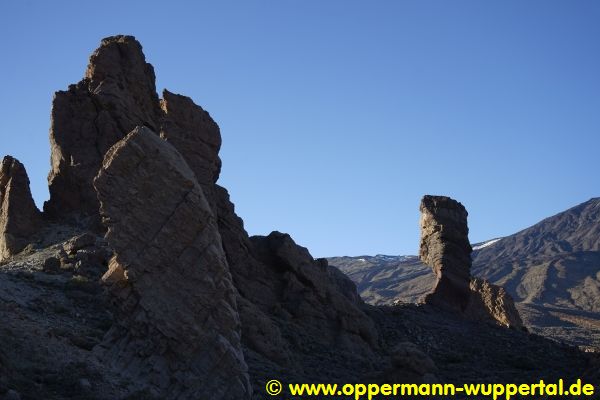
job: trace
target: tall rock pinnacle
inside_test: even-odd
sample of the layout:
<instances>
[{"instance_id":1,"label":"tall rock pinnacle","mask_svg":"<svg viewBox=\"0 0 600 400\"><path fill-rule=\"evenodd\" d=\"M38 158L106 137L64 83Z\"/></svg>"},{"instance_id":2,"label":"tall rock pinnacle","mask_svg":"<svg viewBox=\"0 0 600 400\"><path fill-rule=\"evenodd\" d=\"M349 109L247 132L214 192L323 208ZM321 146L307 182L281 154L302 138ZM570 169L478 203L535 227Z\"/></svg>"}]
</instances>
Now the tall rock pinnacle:
<instances>
[{"instance_id":1,"label":"tall rock pinnacle","mask_svg":"<svg viewBox=\"0 0 600 400\"><path fill-rule=\"evenodd\" d=\"M420 221L421 231L420 250L419 255L422 262L432 267L437 279L436 285L431 293L426 296L425 302L450 310L463 311L469 302L470 290L471 247L468 239L467 212L462 204L448 197L425 195L422 200L420 206L421 216Z\"/></svg>"},{"instance_id":2,"label":"tall rock pinnacle","mask_svg":"<svg viewBox=\"0 0 600 400\"><path fill-rule=\"evenodd\" d=\"M101 213L108 230L106 237L115 254L103 279L112 284L119 321L105 337L103 358L128 375L149 385L160 399L248 399L252 395L241 343L241 328L231 276L214 215L193 172L176 149L147 128L138 127L108 151L101 169L94 182L101 206Z\"/></svg>"},{"instance_id":3,"label":"tall rock pinnacle","mask_svg":"<svg viewBox=\"0 0 600 400\"><path fill-rule=\"evenodd\" d=\"M154 69L145 59L141 45L134 37L119 35L103 39L99 48L91 55L84 79L75 85L70 85L67 91L60 91L55 94L51 115L50 141L51 145L51 170L48 176L50 199L43 207L49 216L58 218L72 214L98 215L98 201L92 185L93 178L97 173L105 153L114 144L137 126L146 126L158 132L161 113L159 101L156 91Z\"/></svg>"},{"instance_id":4,"label":"tall rock pinnacle","mask_svg":"<svg viewBox=\"0 0 600 400\"><path fill-rule=\"evenodd\" d=\"M29 180L24 167L19 161L10 156L5 156L0 165L0 261L21 251L27 245L29 236L36 232L41 224L41 215L34 202L29 187Z\"/></svg>"}]
</instances>

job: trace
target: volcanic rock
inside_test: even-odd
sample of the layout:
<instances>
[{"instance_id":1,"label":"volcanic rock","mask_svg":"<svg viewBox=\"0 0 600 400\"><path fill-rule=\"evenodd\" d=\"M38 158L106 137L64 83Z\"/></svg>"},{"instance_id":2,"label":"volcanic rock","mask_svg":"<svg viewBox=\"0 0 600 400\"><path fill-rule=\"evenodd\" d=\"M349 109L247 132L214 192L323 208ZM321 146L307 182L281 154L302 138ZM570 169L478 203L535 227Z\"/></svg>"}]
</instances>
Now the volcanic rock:
<instances>
[{"instance_id":1,"label":"volcanic rock","mask_svg":"<svg viewBox=\"0 0 600 400\"><path fill-rule=\"evenodd\" d=\"M470 283L471 293L470 300L467 308L465 314L472 319L487 320L494 321L500 325L517 329L524 329L523 323L513 300L509 293L502 287L492 284L485 279L477 278L473 278Z\"/></svg>"},{"instance_id":2,"label":"volcanic rock","mask_svg":"<svg viewBox=\"0 0 600 400\"><path fill-rule=\"evenodd\" d=\"M100 352L102 358L131 377L133 383L152 387L155 395L169 399L242 399L251 397L251 388L240 340L240 323L233 286L216 221L194 173L174 147L147 128L138 127L108 151L101 170L94 182L101 206L101 214L108 229L106 238L116 252L103 279L112 284L115 300L119 311L118 322L107 335Z\"/></svg>"},{"instance_id":3,"label":"volcanic rock","mask_svg":"<svg viewBox=\"0 0 600 400\"><path fill-rule=\"evenodd\" d=\"M160 103L165 115L161 128L160 136L173 145L182 155L196 176L198 183L204 186L212 185L217 181L221 167L221 161L218 155L221 144L220 129L207 112L197 105L188 97L172 93L165 89Z\"/></svg>"},{"instance_id":4,"label":"volcanic rock","mask_svg":"<svg viewBox=\"0 0 600 400\"><path fill-rule=\"evenodd\" d=\"M155 86L154 68L146 61L140 44L134 37L119 35L103 39L99 48L92 54L83 80L64 91L56 92L53 101L51 116L50 141L51 147L51 170L48 176L50 199L44 206L44 211L50 216L56 218L74 215L87 215L96 216L98 212L98 200L91 182L97 173L107 150L137 126L146 126L158 132L161 112Z\"/></svg>"},{"instance_id":5,"label":"volcanic rock","mask_svg":"<svg viewBox=\"0 0 600 400\"><path fill-rule=\"evenodd\" d=\"M10 156L5 156L0 165L0 261L9 257L23 250L29 242L30 236L36 232L41 225L41 215L34 202L30 190L28 177L24 167L19 161Z\"/></svg>"},{"instance_id":6,"label":"volcanic rock","mask_svg":"<svg viewBox=\"0 0 600 400\"><path fill-rule=\"evenodd\" d=\"M378 336L374 324L363 310L364 304L358 295L354 284L332 267L328 266L326 260L315 260L305 248L296 244L289 235L277 232L264 236L249 237L244 228L242 219L238 216L226 190L218 185L214 185L215 200L221 237L235 286L239 294L238 301L242 323L242 338L246 354L252 356L252 362L248 361L253 381L257 384L270 377L263 372L285 367L293 380L338 379L360 379L367 370L371 371L377 358Z\"/></svg>"},{"instance_id":7,"label":"volcanic rock","mask_svg":"<svg viewBox=\"0 0 600 400\"><path fill-rule=\"evenodd\" d=\"M421 231L420 250L419 255L422 262L432 267L437 279L436 285L431 293L427 295L425 301L445 309L463 311L468 304L470 291L471 246L468 239L467 212L462 204L448 197L425 195L422 200L420 206L421 216L420 221Z\"/></svg>"}]
</instances>

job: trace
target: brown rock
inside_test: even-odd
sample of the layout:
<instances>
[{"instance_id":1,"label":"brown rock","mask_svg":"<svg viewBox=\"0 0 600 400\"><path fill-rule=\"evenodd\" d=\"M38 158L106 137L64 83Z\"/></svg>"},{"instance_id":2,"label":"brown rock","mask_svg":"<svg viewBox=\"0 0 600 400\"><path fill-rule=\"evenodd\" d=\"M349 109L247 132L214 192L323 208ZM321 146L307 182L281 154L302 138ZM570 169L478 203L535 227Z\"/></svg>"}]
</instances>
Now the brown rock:
<instances>
[{"instance_id":1,"label":"brown rock","mask_svg":"<svg viewBox=\"0 0 600 400\"><path fill-rule=\"evenodd\" d=\"M34 234L41 226L41 215L34 202L30 192L28 176L23 165L17 160L9 156L5 156L0 165L0 261L9 257L23 250L29 243L30 236Z\"/></svg>"},{"instance_id":2,"label":"brown rock","mask_svg":"<svg viewBox=\"0 0 600 400\"><path fill-rule=\"evenodd\" d=\"M161 107L165 114L161 129L160 136L169 142L180 152L196 175L198 182L203 186L213 185L217 180L221 169L221 161L218 155L221 144L221 137L219 127L205 110L198 106L188 97L172 93L164 89Z\"/></svg>"},{"instance_id":3,"label":"brown rock","mask_svg":"<svg viewBox=\"0 0 600 400\"><path fill-rule=\"evenodd\" d=\"M471 291L470 301L465 314L472 319L475 319L494 322L501 326L519 329L524 329L523 323L512 298L503 287L492 284L485 279L477 278L472 278L470 285Z\"/></svg>"},{"instance_id":4,"label":"brown rock","mask_svg":"<svg viewBox=\"0 0 600 400\"><path fill-rule=\"evenodd\" d=\"M373 351L377 346L377 332L371 319L351 300L339 288L339 276L331 277L327 264L312 258L307 249L296 244L289 235L278 232L273 232L266 237L256 236L251 238L255 254L271 276L270 290L275 298L277 304L283 307L282 315L289 315L298 329L311 338L314 344L332 348L344 349L357 358L368 360L373 357Z\"/></svg>"},{"instance_id":5,"label":"brown rock","mask_svg":"<svg viewBox=\"0 0 600 400\"><path fill-rule=\"evenodd\" d=\"M462 204L448 197L425 195L422 200L420 207L421 215L420 222L421 230L420 251L419 255L422 262L432 267L437 279L436 285L431 293L426 296L425 302L442 308L457 311L463 311L468 304L470 292L469 286L470 282L471 255L472 249L468 240L467 212Z\"/></svg>"},{"instance_id":6,"label":"brown rock","mask_svg":"<svg viewBox=\"0 0 600 400\"><path fill-rule=\"evenodd\" d=\"M119 311L116 324L105 339L100 356L132 379L132 385L150 386L155 394L165 399L245 399L252 395L240 340L240 322L232 282L215 219L195 175L175 148L146 128L137 128L107 152L102 168L94 182L101 205L101 214L108 228L107 239L116 252L104 280L113 284L115 301Z\"/></svg>"},{"instance_id":7,"label":"brown rock","mask_svg":"<svg viewBox=\"0 0 600 400\"><path fill-rule=\"evenodd\" d=\"M98 214L98 201L91 182L99 169L106 151L135 127L144 125L158 131L161 113L155 87L155 76L152 66L146 62L141 45L133 36L114 36L103 39L100 46L92 55L83 80L66 91L60 91L55 94L52 107L50 136L51 150L51 170L48 176L50 199L44 206L45 212L54 217L63 217L69 215L89 215L94 216Z\"/></svg>"}]
</instances>

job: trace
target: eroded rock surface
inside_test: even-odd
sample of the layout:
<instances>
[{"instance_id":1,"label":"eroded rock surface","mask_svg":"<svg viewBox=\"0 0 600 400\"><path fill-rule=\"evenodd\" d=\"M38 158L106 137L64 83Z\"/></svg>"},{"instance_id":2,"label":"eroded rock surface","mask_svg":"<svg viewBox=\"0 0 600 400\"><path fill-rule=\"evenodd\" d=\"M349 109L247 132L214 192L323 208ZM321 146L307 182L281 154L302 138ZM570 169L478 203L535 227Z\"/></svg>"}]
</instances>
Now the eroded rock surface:
<instances>
[{"instance_id":1,"label":"eroded rock surface","mask_svg":"<svg viewBox=\"0 0 600 400\"><path fill-rule=\"evenodd\" d=\"M467 211L462 204L448 197L425 195L422 200L420 206L421 216L420 221L421 231L420 250L419 255L422 262L432 267L437 279L435 286L432 292L426 296L425 302L447 309L463 311L468 304L470 293L471 246L468 238Z\"/></svg>"},{"instance_id":2,"label":"eroded rock surface","mask_svg":"<svg viewBox=\"0 0 600 400\"><path fill-rule=\"evenodd\" d=\"M146 126L176 149L193 174L216 222L225 256L233 281L243 329L243 346L247 356L252 358L252 382L262 388L266 368L287 368L294 378L332 376L358 378L376 365L377 334L373 324L362 310L363 305L353 284L323 260L314 260L306 249L296 245L288 236L281 242L287 250L281 255L282 249L274 245L276 234L264 239L250 239L235 211L226 189L216 184L221 168L221 161L218 154L221 144L220 129L208 113L189 98L164 90L161 101L156 94L153 69L146 61L138 42L131 36L115 36L103 40L100 47L92 56L84 79L64 92L58 92L53 104L51 138L52 148L52 170L49 176L51 199L45 206L46 213L56 218L89 216L98 220L98 201L91 182L99 169L105 152L136 126ZM122 281L127 275L119 263L112 263L113 270L109 276ZM149 224L151 215L128 215L120 226L125 226L139 218ZM135 186L122 193L138 201L143 190ZM316 349L334 360L325 366ZM352 370L351 365L361 365Z\"/></svg>"},{"instance_id":3,"label":"eroded rock surface","mask_svg":"<svg viewBox=\"0 0 600 400\"><path fill-rule=\"evenodd\" d=\"M103 39L99 48L91 55L84 79L64 91L56 91L52 105L50 134L51 152L51 170L48 176L50 199L44 206L45 212L56 219L74 215L98 215L98 201L91 182L97 173L107 150L137 126L146 126L158 132L161 112L155 86L154 68L146 61L140 44L134 37L120 35Z\"/></svg>"},{"instance_id":4,"label":"eroded rock surface","mask_svg":"<svg viewBox=\"0 0 600 400\"><path fill-rule=\"evenodd\" d=\"M35 204L31 195L28 176L22 163L10 156L5 156L0 165L0 261L8 258L24 249L29 242L30 237L38 230L41 224L41 215Z\"/></svg>"},{"instance_id":5,"label":"eroded rock surface","mask_svg":"<svg viewBox=\"0 0 600 400\"><path fill-rule=\"evenodd\" d=\"M194 173L176 149L147 128L137 128L107 152L101 171L94 182L101 205L101 215L108 228L107 239L115 254L103 279L112 284L119 313L118 321L106 337L100 356L141 384L150 386L158 397L172 399L242 399L250 397L251 391L240 339L240 322L232 283L216 221Z\"/></svg>"},{"instance_id":6,"label":"eroded rock surface","mask_svg":"<svg viewBox=\"0 0 600 400\"><path fill-rule=\"evenodd\" d=\"M207 112L197 105L188 97L172 93L164 89L161 107L165 115L162 125L160 135L177 149L186 160L201 185L206 186L214 184L218 179L221 168L221 161L218 155L221 144L221 137L219 127Z\"/></svg>"},{"instance_id":7,"label":"eroded rock surface","mask_svg":"<svg viewBox=\"0 0 600 400\"><path fill-rule=\"evenodd\" d=\"M471 291L470 301L466 311L467 316L476 319L487 321L491 320L502 326L523 330L524 326L513 299L507 291L502 287L493 284L484 279L478 278L472 278L470 285Z\"/></svg>"}]
</instances>

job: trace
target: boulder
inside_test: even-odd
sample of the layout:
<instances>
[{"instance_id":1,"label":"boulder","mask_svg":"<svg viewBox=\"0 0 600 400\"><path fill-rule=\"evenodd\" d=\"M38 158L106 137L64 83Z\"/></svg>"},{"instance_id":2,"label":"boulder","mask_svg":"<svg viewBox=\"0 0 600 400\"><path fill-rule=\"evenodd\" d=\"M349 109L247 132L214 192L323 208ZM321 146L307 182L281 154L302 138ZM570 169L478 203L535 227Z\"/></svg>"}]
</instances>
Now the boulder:
<instances>
[{"instance_id":1,"label":"boulder","mask_svg":"<svg viewBox=\"0 0 600 400\"><path fill-rule=\"evenodd\" d=\"M178 151L148 128L138 127L108 151L94 183L98 196L102 218L108 229L106 237L115 254L103 279L111 285L117 311L117 324L111 328L98 352L101 358L130 378L133 386L150 387L155 395L167 399L245 399L251 396L250 384L241 344L241 329L234 288L214 215L194 174Z\"/></svg>"},{"instance_id":2,"label":"boulder","mask_svg":"<svg viewBox=\"0 0 600 400\"><path fill-rule=\"evenodd\" d=\"M11 156L5 156L0 165L0 261L4 260L21 251L29 244L30 238L40 227L42 222L41 215L34 202L30 191L29 180L23 164Z\"/></svg>"}]
</instances>

